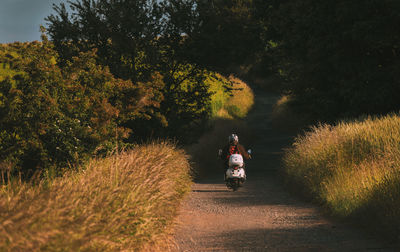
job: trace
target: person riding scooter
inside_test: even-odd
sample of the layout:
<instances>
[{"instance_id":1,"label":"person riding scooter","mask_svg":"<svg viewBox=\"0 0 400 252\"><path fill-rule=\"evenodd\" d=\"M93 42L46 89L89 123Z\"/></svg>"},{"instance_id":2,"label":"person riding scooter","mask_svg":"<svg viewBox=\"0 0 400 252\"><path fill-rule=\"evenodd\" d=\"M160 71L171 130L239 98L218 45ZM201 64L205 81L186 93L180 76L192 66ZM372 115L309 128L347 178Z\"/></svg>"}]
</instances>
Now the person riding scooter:
<instances>
[{"instance_id":1,"label":"person riding scooter","mask_svg":"<svg viewBox=\"0 0 400 252\"><path fill-rule=\"evenodd\" d=\"M228 137L229 143L222 150L220 153L220 157L224 160L224 171L228 170L229 164L229 159L232 154L240 154L244 157L243 158L247 160L251 158L250 154L246 151L243 145L239 144L239 139L237 135L236 134L232 134Z\"/></svg>"}]
</instances>

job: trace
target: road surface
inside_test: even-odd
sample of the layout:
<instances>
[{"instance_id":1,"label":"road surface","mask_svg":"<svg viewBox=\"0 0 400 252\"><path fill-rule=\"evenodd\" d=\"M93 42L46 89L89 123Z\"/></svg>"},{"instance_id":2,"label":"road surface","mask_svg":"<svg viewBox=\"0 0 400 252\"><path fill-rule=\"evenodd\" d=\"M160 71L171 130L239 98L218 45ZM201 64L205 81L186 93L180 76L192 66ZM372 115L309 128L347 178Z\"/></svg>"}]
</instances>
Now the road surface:
<instances>
[{"instance_id":1,"label":"road surface","mask_svg":"<svg viewBox=\"0 0 400 252\"><path fill-rule=\"evenodd\" d=\"M173 251L304 251L400 251L383 242L375 240L373 236L342 222L331 220L322 213L320 207L303 201L287 192L278 174L282 149L290 144L292 137L271 128L270 117L272 106L276 102L277 97L258 90L255 99L255 106L247 118L248 125L255 134L256 138L253 146L253 160L247 162L247 183L236 192L229 191L222 182L223 175L217 173L196 182L192 187L192 191L185 201L181 209L174 237L175 241Z\"/></svg>"}]
</instances>

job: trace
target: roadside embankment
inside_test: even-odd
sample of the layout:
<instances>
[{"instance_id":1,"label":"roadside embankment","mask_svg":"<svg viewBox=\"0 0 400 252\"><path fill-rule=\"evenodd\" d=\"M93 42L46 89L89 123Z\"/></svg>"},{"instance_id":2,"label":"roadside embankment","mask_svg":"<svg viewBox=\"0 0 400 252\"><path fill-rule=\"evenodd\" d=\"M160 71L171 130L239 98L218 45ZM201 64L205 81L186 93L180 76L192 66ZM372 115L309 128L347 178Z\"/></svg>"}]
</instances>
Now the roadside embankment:
<instances>
[{"instance_id":1,"label":"roadside embankment","mask_svg":"<svg viewBox=\"0 0 400 252\"><path fill-rule=\"evenodd\" d=\"M21 183L11 184L2 187L0 193L0 251L29 251L34 250L49 251L81 251L85 250L100 251L119 251L123 250L136 251L142 249L146 246L158 246L157 241L165 241L166 233L176 214L177 208L182 198L190 189L191 182L190 167L185 153L169 143L154 143L136 147L132 150L124 152L102 159L94 159L76 171L68 172L62 177L35 185Z\"/></svg>"},{"instance_id":2,"label":"roadside embankment","mask_svg":"<svg viewBox=\"0 0 400 252\"><path fill-rule=\"evenodd\" d=\"M322 203L336 216L355 219L361 224L393 238L398 238L400 221L400 117L396 115L390 115L379 118L367 118L362 120L350 122L341 122L337 126L321 125L297 138L291 149L287 150L284 159L284 171L288 184L295 185L305 193Z\"/></svg>"}]
</instances>

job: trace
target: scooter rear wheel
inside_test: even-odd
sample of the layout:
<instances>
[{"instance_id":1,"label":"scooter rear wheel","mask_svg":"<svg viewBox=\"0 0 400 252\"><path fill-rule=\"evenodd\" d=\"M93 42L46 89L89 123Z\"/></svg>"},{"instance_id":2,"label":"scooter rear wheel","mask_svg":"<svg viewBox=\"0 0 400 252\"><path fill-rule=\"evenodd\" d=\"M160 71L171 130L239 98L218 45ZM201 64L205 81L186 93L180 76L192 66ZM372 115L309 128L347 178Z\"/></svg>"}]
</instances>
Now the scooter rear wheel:
<instances>
[{"instance_id":1,"label":"scooter rear wheel","mask_svg":"<svg viewBox=\"0 0 400 252\"><path fill-rule=\"evenodd\" d=\"M234 179L232 182L232 189L233 191L237 191L240 185L239 179Z\"/></svg>"}]
</instances>

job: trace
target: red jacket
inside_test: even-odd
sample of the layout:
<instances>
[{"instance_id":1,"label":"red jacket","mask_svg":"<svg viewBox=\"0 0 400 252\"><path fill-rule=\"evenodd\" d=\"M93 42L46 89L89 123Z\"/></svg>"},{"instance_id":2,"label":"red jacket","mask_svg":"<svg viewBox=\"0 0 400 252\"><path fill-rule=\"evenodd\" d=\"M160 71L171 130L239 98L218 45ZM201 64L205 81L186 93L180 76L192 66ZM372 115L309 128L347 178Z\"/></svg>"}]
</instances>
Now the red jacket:
<instances>
[{"instance_id":1,"label":"red jacket","mask_svg":"<svg viewBox=\"0 0 400 252\"><path fill-rule=\"evenodd\" d=\"M234 145L226 145L222 150L222 154L221 158L227 162L228 162L229 158L231 154L240 154L242 155L244 159L250 159L250 157L249 155L243 146L244 145L238 144L236 146Z\"/></svg>"}]
</instances>

